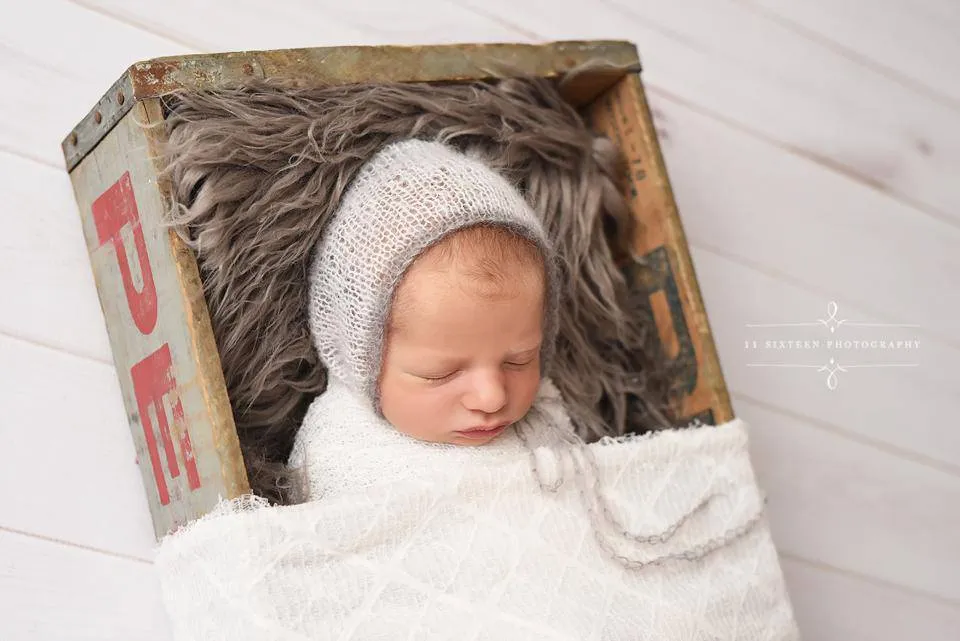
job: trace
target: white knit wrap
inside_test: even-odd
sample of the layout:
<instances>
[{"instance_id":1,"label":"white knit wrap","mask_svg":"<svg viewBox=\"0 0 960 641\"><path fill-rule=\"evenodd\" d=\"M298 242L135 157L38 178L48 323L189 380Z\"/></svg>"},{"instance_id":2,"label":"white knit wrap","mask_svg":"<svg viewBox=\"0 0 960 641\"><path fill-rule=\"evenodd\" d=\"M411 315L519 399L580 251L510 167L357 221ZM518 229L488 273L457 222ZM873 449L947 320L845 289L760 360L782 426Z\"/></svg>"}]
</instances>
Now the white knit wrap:
<instances>
[{"instance_id":1,"label":"white knit wrap","mask_svg":"<svg viewBox=\"0 0 960 641\"><path fill-rule=\"evenodd\" d=\"M547 280L542 361L544 369L550 362L557 328L558 286L553 253L538 216L508 181L482 162L439 142L407 140L386 146L361 168L324 234L309 271L308 322L318 354L333 375L378 405L377 385L384 342L384 330L395 290L408 267L424 250L455 231L481 224L503 225L537 244L546 258Z\"/></svg>"},{"instance_id":2,"label":"white knit wrap","mask_svg":"<svg viewBox=\"0 0 960 641\"><path fill-rule=\"evenodd\" d=\"M562 402L550 382L545 380L533 411L493 443L476 448L420 442L398 432L370 410L364 398L334 379L328 391L313 402L305 422L294 459L310 467L312 502L275 508L250 499L229 503L165 541L155 561L177 641L268 641L272 640L391 641L404 638L426 641L677 641L719 639L726 641L795 641L798 636L748 455L746 426L739 419L720 426L658 432L644 437L588 444L595 466L589 473L599 492L584 493L583 481L560 434L565 429ZM596 520L596 497L606 502L611 518Z\"/></svg>"}]
</instances>

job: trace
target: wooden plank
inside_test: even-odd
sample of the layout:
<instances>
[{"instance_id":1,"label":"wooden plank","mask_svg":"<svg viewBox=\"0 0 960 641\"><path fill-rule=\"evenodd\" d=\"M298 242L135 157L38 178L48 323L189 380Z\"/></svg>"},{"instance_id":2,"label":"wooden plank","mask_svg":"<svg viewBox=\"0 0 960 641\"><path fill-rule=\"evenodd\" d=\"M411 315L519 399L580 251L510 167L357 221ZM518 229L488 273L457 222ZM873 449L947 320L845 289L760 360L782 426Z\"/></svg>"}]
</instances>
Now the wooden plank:
<instances>
[{"instance_id":1,"label":"wooden plank","mask_svg":"<svg viewBox=\"0 0 960 641\"><path fill-rule=\"evenodd\" d=\"M19 63L28 69L45 68L64 77L97 82L114 80L133 59L138 59L192 52L191 48L160 35L155 35L97 12L90 11L72 0L37 0L0 23L0 40L3 44L3 58L12 63ZM76 97L64 95L60 98L66 102L72 102ZM39 93L40 88L35 86L31 93Z\"/></svg>"},{"instance_id":2,"label":"wooden plank","mask_svg":"<svg viewBox=\"0 0 960 641\"><path fill-rule=\"evenodd\" d=\"M0 22L0 117L0 148L61 168L63 164L59 141L89 106L93 105L129 63L134 60L191 52L189 48L75 5L67 0L37 0Z\"/></svg>"},{"instance_id":3,"label":"wooden plank","mask_svg":"<svg viewBox=\"0 0 960 641\"><path fill-rule=\"evenodd\" d=\"M105 16L112 16L121 21L181 43L198 52L265 50L300 47L366 44L386 44L386 40L378 39L368 30L359 30L336 18L316 3L297 0L266 6L256 0L246 0L230 3L228 9L218 2L195 3L188 0L170 0L167 4L126 3L109 0L71 0L74 4ZM125 65L146 58L141 57L124 61ZM192 20L182 20L183 15L192 15Z\"/></svg>"},{"instance_id":4,"label":"wooden plank","mask_svg":"<svg viewBox=\"0 0 960 641\"><path fill-rule=\"evenodd\" d=\"M60 641L127 641L132 638L147 641L167 641L173 636L163 608L158 584L151 564L119 558L0 530L0 593L4 598L3 618L0 628L4 641L33 641L39 639L56 639Z\"/></svg>"},{"instance_id":5,"label":"wooden plank","mask_svg":"<svg viewBox=\"0 0 960 641\"><path fill-rule=\"evenodd\" d=\"M764 11L766 15L781 19L806 37L821 40L841 54L872 65L895 80L928 94L956 107L960 107L960 80L957 76L955 63L960 59L960 40L956 37L960 24L960 10L953 0L925 0L906 3L893 0L872 1L868 7L856 0L816 0L799 3L786 0L749 0L747 5Z\"/></svg>"},{"instance_id":6,"label":"wooden plank","mask_svg":"<svg viewBox=\"0 0 960 641\"><path fill-rule=\"evenodd\" d=\"M676 387L682 391L682 401L676 412L686 421L699 416L706 422L716 424L730 420L733 415L690 256L683 228L678 213L639 76L631 73L587 108L592 125L609 136L623 152L627 161L629 175L627 183L632 211L639 224L640 232L635 242L635 253L647 263L634 269L635 286L643 288L650 297L661 336L667 337L668 355L681 365L681 375Z\"/></svg>"},{"instance_id":7,"label":"wooden plank","mask_svg":"<svg viewBox=\"0 0 960 641\"><path fill-rule=\"evenodd\" d=\"M745 341L761 340L822 339L829 334L825 327L752 329L745 326L750 322L799 322L826 318L829 298L734 262L727 257L694 247L692 251L727 385L735 398L748 398L874 447L883 447L903 457L960 474L960 431L944 428L944 418L960 413L960 398L957 393L956 363L960 361L960 349L923 336L919 348L891 357L876 349L848 350L839 355L822 344L820 349L781 351L746 348ZM827 386L827 373L815 369L751 367L752 363L769 362L824 365L832 355L849 364L866 364L880 361L917 363L916 367L886 368L858 368L839 373L838 387L832 390ZM910 337L911 328L858 328L852 332L841 331L841 337L857 338L881 335ZM874 319L867 311L840 301L840 311L846 318Z\"/></svg>"},{"instance_id":8,"label":"wooden plank","mask_svg":"<svg viewBox=\"0 0 960 641\"><path fill-rule=\"evenodd\" d=\"M508 0L453 0L458 4L493 16L543 40L570 38L623 38L637 43L645 69L644 80L650 91L660 88L734 126L813 159L920 208L924 213L960 226L960 191L955 188L956 167L960 164L960 112L801 35L733 0L679 0L667 3L650 0L603 0L592 5L531 0L520 3Z\"/></svg>"},{"instance_id":9,"label":"wooden plank","mask_svg":"<svg viewBox=\"0 0 960 641\"><path fill-rule=\"evenodd\" d=\"M4 236L0 244L0 323L0 333L17 336L107 363L111 360L108 340L85 247L68 174L63 171L0 152L0 188L8 214L4 220Z\"/></svg>"},{"instance_id":10,"label":"wooden plank","mask_svg":"<svg viewBox=\"0 0 960 641\"><path fill-rule=\"evenodd\" d=\"M760 486L767 492L771 530L780 552L901 586L941 599L960 602L960 584L956 579L956 568L960 568L960 548L955 544L960 527L960 475L946 473L813 427L802 421L735 397L735 412L750 425L751 453Z\"/></svg>"},{"instance_id":11,"label":"wooden plank","mask_svg":"<svg viewBox=\"0 0 960 641\"><path fill-rule=\"evenodd\" d=\"M231 498L248 491L242 459L195 263L173 232L161 227L164 206L151 158L157 154L153 141L139 124L157 122L160 106L155 103L137 105L71 174L102 307L156 532L160 535L208 511L221 498Z\"/></svg>"},{"instance_id":12,"label":"wooden plank","mask_svg":"<svg viewBox=\"0 0 960 641\"><path fill-rule=\"evenodd\" d=\"M622 9L622 18L650 24L695 44L701 70L684 69L683 81L666 69L650 69L651 82L677 95L697 103L751 131L789 147L802 149L819 161L853 175L916 206L930 215L960 226L960 192L955 187L956 168L960 162L960 112L818 44L732 0L679 0L662 9L660 3L608 0Z\"/></svg>"},{"instance_id":13,"label":"wooden plank","mask_svg":"<svg viewBox=\"0 0 960 641\"><path fill-rule=\"evenodd\" d=\"M876 583L790 558L781 558L781 563L802 637L819 641L903 641L908 638L929 641L955 641L960 625L960 606L904 591L892 586Z\"/></svg>"},{"instance_id":14,"label":"wooden plank","mask_svg":"<svg viewBox=\"0 0 960 641\"><path fill-rule=\"evenodd\" d=\"M63 167L62 153L58 143L63 131L68 131L78 117L77 105L62 99L63 95L76 96L84 105L93 104L111 80L107 80L97 86L93 83L84 83L54 70L42 68L38 65L32 67L15 60L10 56L0 56L0 82L4 88L0 95L0 149L56 168ZM34 90L36 86L49 86L52 93ZM24 124L25 114L29 114L29 127ZM61 96L59 100L50 97L54 95Z\"/></svg>"},{"instance_id":15,"label":"wooden plank","mask_svg":"<svg viewBox=\"0 0 960 641\"><path fill-rule=\"evenodd\" d=\"M335 0L321 0L314 2L307 0L297 0L300 9L307 15L311 15L318 19L329 17L377 40L376 44L434 44L464 42L504 42L506 33L502 20L483 14L466 15L462 9L447 0L419 0L415 3L400 4L387 0L366 0L362 3L346 3ZM505 40L529 42L539 40L533 34L516 31Z\"/></svg>"},{"instance_id":16,"label":"wooden plank","mask_svg":"<svg viewBox=\"0 0 960 641\"><path fill-rule=\"evenodd\" d=\"M293 0L279 4L267 4L254 0L229 3L229 11L216 2L196 3L189 0L172 0L161 5L146 3L131 4L116 0L74 0L80 5L133 23L145 25L152 31L191 45L202 51L238 51L345 45L428 44L451 44L459 42L492 42L504 40L504 30L498 20L479 16L468 16L446 0L421 0L403 5L385 0L365 0L361 5L331 1ZM183 20L179 17L188 13L195 19ZM515 33L509 40L518 39Z\"/></svg>"},{"instance_id":17,"label":"wooden plank","mask_svg":"<svg viewBox=\"0 0 960 641\"><path fill-rule=\"evenodd\" d=\"M825 167L800 156L785 153L760 140L742 134L662 94L652 92L651 99L659 115L658 126L667 133L663 146L678 202L691 243L741 260L747 264L822 292L824 307L830 296L845 304L865 308L880 321L919 324L924 337L933 337L960 347L960 329L955 321L960 314L960 296L950 295L957 290L956 274L960 272L960 229L918 214L915 209L877 191L866 188Z\"/></svg>"},{"instance_id":18,"label":"wooden plank","mask_svg":"<svg viewBox=\"0 0 960 641\"><path fill-rule=\"evenodd\" d=\"M0 363L16 365L16 376L5 376L0 389L0 406L4 407L0 430L0 526L89 547L149 560L153 558L155 538L114 367L0 335Z\"/></svg>"}]
</instances>

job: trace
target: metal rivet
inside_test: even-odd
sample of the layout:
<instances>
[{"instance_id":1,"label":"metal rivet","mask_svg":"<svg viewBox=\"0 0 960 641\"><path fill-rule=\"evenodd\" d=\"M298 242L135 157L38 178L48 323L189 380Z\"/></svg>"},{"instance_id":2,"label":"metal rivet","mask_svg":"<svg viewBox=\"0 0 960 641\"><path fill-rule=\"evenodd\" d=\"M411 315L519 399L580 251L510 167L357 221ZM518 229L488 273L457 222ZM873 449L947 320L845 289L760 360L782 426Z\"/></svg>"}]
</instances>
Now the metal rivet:
<instances>
[{"instance_id":1,"label":"metal rivet","mask_svg":"<svg viewBox=\"0 0 960 641\"><path fill-rule=\"evenodd\" d=\"M253 66L249 63L245 63L242 68L244 74L247 75L253 75L254 71Z\"/></svg>"},{"instance_id":2,"label":"metal rivet","mask_svg":"<svg viewBox=\"0 0 960 641\"><path fill-rule=\"evenodd\" d=\"M97 111L94 115L94 119L97 124L100 124L102 121L102 117L101 112Z\"/></svg>"},{"instance_id":3,"label":"metal rivet","mask_svg":"<svg viewBox=\"0 0 960 641\"><path fill-rule=\"evenodd\" d=\"M69 141L71 145L76 146L78 141L78 137L76 133L72 132L69 137Z\"/></svg>"},{"instance_id":4,"label":"metal rivet","mask_svg":"<svg viewBox=\"0 0 960 641\"><path fill-rule=\"evenodd\" d=\"M117 99L118 104L122 105L125 101L125 96L123 92L122 91L118 91L116 99Z\"/></svg>"}]
</instances>

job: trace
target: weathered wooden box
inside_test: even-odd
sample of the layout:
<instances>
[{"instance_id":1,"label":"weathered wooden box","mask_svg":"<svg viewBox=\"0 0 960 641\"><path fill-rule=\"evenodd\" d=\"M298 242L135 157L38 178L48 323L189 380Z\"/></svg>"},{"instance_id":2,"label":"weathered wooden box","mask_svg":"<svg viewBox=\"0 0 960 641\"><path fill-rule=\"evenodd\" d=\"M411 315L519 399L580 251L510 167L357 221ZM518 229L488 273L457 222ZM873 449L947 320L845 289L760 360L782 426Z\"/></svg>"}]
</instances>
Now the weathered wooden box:
<instances>
[{"instance_id":1,"label":"weathered wooden box","mask_svg":"<svg viewBox=\"0 0 960 641\"><path fill-rule=\"evenodd\" d=\"M597 70L569 88L567 99L589 116L594 127L610 136L628 155L631 208L644 229L636 249L650 264L634 281L649 297L667 353L678 362L682 400L677 415L716 424L733 416L688 250L644 94L636 48L628 42L551 42L543 45L492 44L409 47L343 47L218 54L156 59L132 65L63 141L62 147L75 192L121 388L158 537L210 510L220 498L231 498L249 491L232 414L195 258L173 233L159 225L166 199L155 162L163 136L162 111L160 96L173 90L213 88L252 78L291 76L324 85L360 82L413 81L467 82L490 77L490 69L509 67L521 73L552 77L591 59L602 59L625 68L616 72Z\"/></svg>"}]
</instances>

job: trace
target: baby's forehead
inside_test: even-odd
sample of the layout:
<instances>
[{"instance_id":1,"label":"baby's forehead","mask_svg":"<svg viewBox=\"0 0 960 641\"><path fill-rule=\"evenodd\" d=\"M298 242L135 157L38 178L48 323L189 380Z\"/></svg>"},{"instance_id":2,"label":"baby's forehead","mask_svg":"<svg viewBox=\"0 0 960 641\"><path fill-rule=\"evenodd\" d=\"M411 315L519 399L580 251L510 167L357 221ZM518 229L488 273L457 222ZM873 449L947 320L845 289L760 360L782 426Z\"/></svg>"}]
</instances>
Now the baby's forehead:
<instances>
[{"instance_id":1,"label":"baby's forehead","mask_svg":"<svg viewBox=\"0 0 960 641\"><path fill-rule=\"evenodd\" d=\"M515 281L545 283L545 271L544 258L538 246L530 240L510 230L496 226L479 225L455 232L445 237L424 251L411 265L400 281L400 288L413 289L419 286L465 281L473 281L482 289L508 289Z\"/></svg>"},{"instance_id":2,"label":"baby's forehead","mask_svg":"<svg viewBox=\"0 0 960 641\"><path fill-rule=\"evenodd\" d=\"M391 329L397 330L409 322L423 323L442 315L445 308L471 308L482 314L486 305L511 304L519 313L523 310L542 310L546 286L543 263L537 252L527 256L482 244L471 244L457 247L435 246L420 256L405 273L394 295L390 317Z\"/></svg>"},{"instance_id":3,"label":"baby's forehead","mask_svg":"<svg viewBox=\"0 0 960 641\"><path fill-rule=\"evenodd\" d=\"M524 268L543 272L544 258L537 243L529 238L501 225L482 224L468 227L447 235L426 249L415 262L424 262L436 264L451 264L462 267L468 267L472 265L483 265L491 272L495 272L497 266L514 269Z\"/></svg>"},{"instance_id":4,"label":"baby's forehead","mask_svg":"<svg viewBox=\"0 0 960 641\"><path fill-rule=\"evenodd\" d=\"M457 352L471 346L498 345L506 341L512 346L540 340L545 314L545 284L528 267L516 266L529 273L510 277L500 281L483 281L465 273L460 269L436 269L422 262L408 273L392 304L386 327L386 339L395 345L400 341L403 345Z\"/></svg>"},{"instance_id":5,"label":"baby's forehead","mask_svg":"<svg viewBox=\"0 0 960 641\"><path fill-rule=\"evenodd\" d=\"M480 301L499 301L507 299L530 300L543 300L545 289L543 270L535 265L510 262L504 263L491 263L485 266L463 262L453 262L426 255L411 266L403 276L394 296L394 306L415 305L429 305L432 299L445 299L454 295Z\"/></svg>"}]
</instances>

